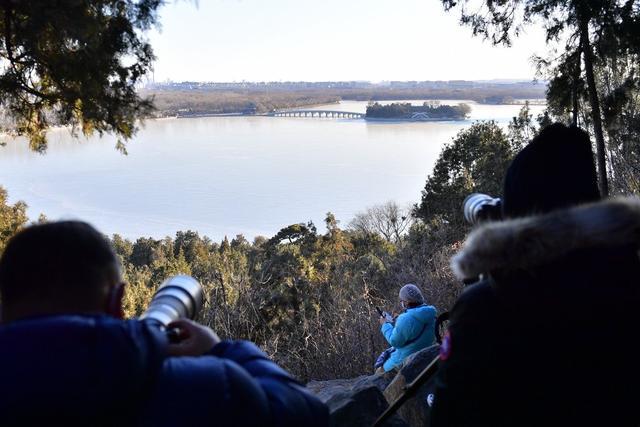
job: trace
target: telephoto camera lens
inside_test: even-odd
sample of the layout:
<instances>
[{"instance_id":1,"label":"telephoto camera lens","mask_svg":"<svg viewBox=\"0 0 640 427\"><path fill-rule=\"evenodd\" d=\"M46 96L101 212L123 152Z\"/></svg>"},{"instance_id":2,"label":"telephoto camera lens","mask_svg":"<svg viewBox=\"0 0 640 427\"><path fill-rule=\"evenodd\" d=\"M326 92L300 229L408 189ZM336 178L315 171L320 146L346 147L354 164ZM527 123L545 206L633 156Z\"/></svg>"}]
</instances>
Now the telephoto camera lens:
<instances>
[{"instance_id":1,"label":"telephoto camera lens","mask_svg":"<svg viewBox=\"0 0 640 427\"><path fill-rule=\"evenodd\" d=\"M180 318L194 319L201 308L203 304L203 291L201 285L195 279L190 276L184 275L178 275L167 279L161 284L153 297L151 302L148 308L140 318L143 320L150 320L155 321L166 327L170 323Z\"/></svg>"},{"instance_id":2,"label":"telephoto camera lens","mask_svg":"<svg viewBox=\"0 0 640 427\"><path fill-rule=\"evenodd\" d=\"M488 195L480 193L473 193L466 197L463 203L463 214L465 219L469 224L474 225L481 221L488 220L500 219L501 215L501 205L502 203L500 198L494 198Z\"/></svg>"}]
</instances>

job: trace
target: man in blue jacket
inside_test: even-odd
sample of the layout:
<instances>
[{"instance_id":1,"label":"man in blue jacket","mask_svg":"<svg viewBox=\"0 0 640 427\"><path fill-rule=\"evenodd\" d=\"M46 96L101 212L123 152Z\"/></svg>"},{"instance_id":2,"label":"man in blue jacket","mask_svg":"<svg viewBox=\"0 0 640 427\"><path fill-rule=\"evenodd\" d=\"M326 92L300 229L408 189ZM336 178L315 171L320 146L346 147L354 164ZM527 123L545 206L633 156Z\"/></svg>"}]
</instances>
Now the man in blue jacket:
<instances>
[{"instance_id":1,"label":"man in blue jacket","mask_svg":"<svg viewBox=\"0 0 640 427\"><path fill-rule=\"evenodd\" d=\"M396 368L400 368L405 359L412 354L434 344L435 337L436 308L425 304L423 295L417 286L413 284L405 284L399 292L400 305L406 310L399 315L393 324L383 317L380 318L381 332L389 344L395 348L383 365L384 373Z\"/></svg>"},{"instance_id":2,"label":"man in blue jacket","mask_svg":"<svg viewBox=\"0 0 640 427\"><path fill-rule=\"evenodd\" d=\"M18 234L10 241L0 259L0 296L2 303L0 336L0 425L59 425L72 426L119 425L179 426L199 425L322 426L328 423L328 409L290 375L270 360L254 344L244 341L221 341L212 330L194 322L183 320L176 324L182 331L180 343L169 343L165 334L146 322L135 320L122 320L123 285L116 256L105 238L87 223L67 221L32 226Z\"/></svg>"}]
</instances>

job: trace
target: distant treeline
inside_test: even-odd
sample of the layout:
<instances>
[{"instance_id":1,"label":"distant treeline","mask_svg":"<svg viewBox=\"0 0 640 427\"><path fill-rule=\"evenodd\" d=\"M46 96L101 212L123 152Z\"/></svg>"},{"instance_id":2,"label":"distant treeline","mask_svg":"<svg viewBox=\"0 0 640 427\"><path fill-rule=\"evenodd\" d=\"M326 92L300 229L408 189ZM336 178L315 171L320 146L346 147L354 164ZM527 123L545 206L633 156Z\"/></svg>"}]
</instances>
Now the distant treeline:
<instances>
[{"instance_id":1,"label":"distant treeline","mask_svg":"<svg viewBox=\"0 0 640 427\"><path fill-rule=\"evenodd\" d=\"M425 100L469 100L481 103L502 99L512 101L526 99L545 99L546 84L500 84L476 87L422 88L413 88L397 89L387 88L342 90L337 93L342 99L364 101L399 100L414 100L418 99Z\"/></svg>"},{"instance_id":2,"label":"distant treeline","mask_svg":"<svg viewBox=\"0 0 640 427\"><path fill-rule=\"evenodd\" d=\"M337 102L342 100L370 101L423 99L432 100L445 99L495 103L500 102L512 102L517 99L540 99L545 97L546 84L520 84L495 84L480 86L458 86L426 88L422 87L399 88L395 87L378 87L352 88L330 87L318 89L299 90L295 89L287 90L282 89L270 91L268 86L258 88L254 87L245 90L213 89L207 87L157 86L152 90L142 90L142 96L152 96L157 110L156 116L182 116L212 114L261 114L274 110Z\"/></svg>"},{"instance_id":3,"label":"distant treeline","mask_svg":"<svg viewBox=\"0 0 640 427\"><path fill-rule=\"evenodd\" d=\"M472 109L468 105L463 103L455 106L447 105L436 105L425 102L422 106L415 106L409 103L393 103L386 106L376 102L367 106L366 113L366 118L408 119L418 115L425 119L456 119L460 120L466 118Z\"/></svg>"},{"instance_id":4,"label":"distant treeline","mask_svg":"<svg viewBox=\"0 0 640 427\"><path fill-rule=\"evenodd\" d=\"M156 115L160 117L175 116L188 116L212 114L260 114L279 109L293 108L321 104L335 103L341 100L338 96L320 93L308 93L304 92L288 93L231 92L188 90L171 90L169 91L143 92L143 96L152 96L157 110Z\"/></svg>"}]
</instances>

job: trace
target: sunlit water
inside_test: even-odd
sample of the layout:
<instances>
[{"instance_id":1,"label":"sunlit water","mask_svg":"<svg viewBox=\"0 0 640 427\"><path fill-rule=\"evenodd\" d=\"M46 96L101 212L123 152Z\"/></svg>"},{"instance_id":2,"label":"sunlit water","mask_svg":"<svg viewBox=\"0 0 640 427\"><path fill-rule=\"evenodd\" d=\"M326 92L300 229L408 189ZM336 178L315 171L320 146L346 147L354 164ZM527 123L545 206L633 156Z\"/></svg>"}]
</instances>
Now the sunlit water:
<instances>
[{"instance_id":1,"label":"sunlit water","mask_svg":"<svg viewBox=\"0 0 640 427\"><path fill-rule=\"evenodd\" d=\"M216 240L241 233L250 238L259 235L270 236L288 224L312 220L320 227L327 212L332 211L344 225L358 212L371 205L391 200L404 204L415 203L441 149L456 133L476 120L493 119L504 125L519 111L520 106L489 106L470 103L473 107L471 120L450 122L407 122L385 123L343 119L247 117L219 117L149 121L128 145L128 156L115 151L115 138L108 136L77 141L65 130L51 131L49 151L44 156L29 151L24 141L12 141L0 151L0 183L9 193L11 201L25 200L32 220L42 212L50 219L77 218L89 221L107 234L117 233L130 238L149 236L160 238L180 230L195 230ZM348 101L316 108L360 112L365 112L366 102ZM543 107L535 106L531 110L537 115Z\"/></svg>"}]
</instances>

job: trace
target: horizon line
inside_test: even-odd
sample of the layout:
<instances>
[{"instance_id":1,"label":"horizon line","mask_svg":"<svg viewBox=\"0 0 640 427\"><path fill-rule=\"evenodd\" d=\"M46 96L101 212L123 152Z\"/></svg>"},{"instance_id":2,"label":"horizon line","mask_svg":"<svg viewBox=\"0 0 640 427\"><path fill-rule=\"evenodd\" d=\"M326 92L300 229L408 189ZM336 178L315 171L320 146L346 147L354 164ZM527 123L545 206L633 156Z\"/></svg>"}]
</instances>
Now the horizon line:
<instances>
[{"instance_id":1,"label":"horizon line","mask_svg":"<svg viewBox=\"0 0 640 427\"><path fill-rule=\"evenodd\" d=\"M263 83L366 83L375 85L389 83L416 83L433 82L437 83L442 82L446 83L457 82L470 82L474 83L481 82L500 82L523 83L546 83L547 81L543 79L529 78L502 78L469 80L465 79L456 79L444 80L440 79L430 80L366 80L362 79L340 80L216 80L174 80L170 78L158 81L149 81L148 83L154 84L173 83L205 83L224 84Z\"/></svg>"}]
</instances>

